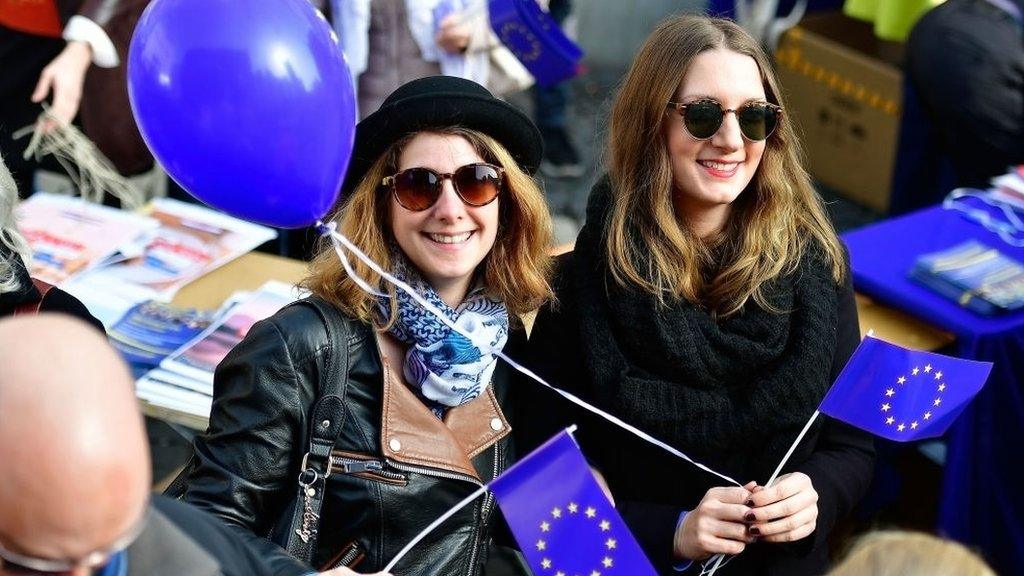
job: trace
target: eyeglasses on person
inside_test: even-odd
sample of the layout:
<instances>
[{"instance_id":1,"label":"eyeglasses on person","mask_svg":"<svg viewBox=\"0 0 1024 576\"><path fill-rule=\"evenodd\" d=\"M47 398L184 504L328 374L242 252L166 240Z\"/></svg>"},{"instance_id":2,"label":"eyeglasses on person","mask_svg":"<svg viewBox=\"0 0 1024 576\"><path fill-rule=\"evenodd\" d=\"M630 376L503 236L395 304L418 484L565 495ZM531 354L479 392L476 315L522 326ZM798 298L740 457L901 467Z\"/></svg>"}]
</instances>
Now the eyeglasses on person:
<instances>
[{"instance_id":1,"label":"eyeglasses on person","mask_svg":"<svg viewBox=\"0 0 1024 576\"><path fill-rule=\"evenodd\" d=\"M444 179L450 179L455 191L465 205L476 207L485 206L496 199L503 186L503 168L486 163L474 163L459 167L452 173L439 173L429 168L419 167L410 168L399 172L382 180L382 185L390 188L399 204L410 211L423 211L433 206L442 195Z\"/></svg>"},{"instance_id":2,"label":"eyeglasses on person","mask_svg":"<svg viewBox=\"0 0 1024 576\"><path fill-rule=\"evenodd\" d=\"M78 559L50 559L36 558L12 551L0 544L0 572L20 576L61 576L69 574L78 569L84 568L90 570L94 574L101 572L111 561L115 556L128 548L138 537L143 531L148 522L148 512L131 530L106 549L91 552Z\"/></svg>"},{"instance_id":3,"label":"eyeglasses on person","mask_svg":"<svg viewBox=\"0 0 1024 576\"><path fill-rule=\"evenodd\" d=\"M682 118L684 127L691 136L698 140L707 140L714 136L720 129L728 112L735 114L743 137L752 142L764 141L774 132L780 122L783 110L780 106L765 102L749 102L735 109L724 109L719 102L709 99L703 99L688 103L668 101L667 108L675 110Z\"/></svg>"}]
</instances>

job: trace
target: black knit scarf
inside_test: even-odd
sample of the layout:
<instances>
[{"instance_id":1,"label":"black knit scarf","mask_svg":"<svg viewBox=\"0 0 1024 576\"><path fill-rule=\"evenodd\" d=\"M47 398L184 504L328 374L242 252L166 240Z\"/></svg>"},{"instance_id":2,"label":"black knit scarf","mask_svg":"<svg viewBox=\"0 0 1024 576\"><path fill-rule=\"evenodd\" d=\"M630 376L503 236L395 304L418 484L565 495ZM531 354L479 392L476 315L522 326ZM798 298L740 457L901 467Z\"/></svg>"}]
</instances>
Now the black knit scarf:
<instances>
[{"instance_id":1,"label":"black knit scarf","mask_svg":"<svg viewBox=\"0 0 1024 576\"><path fill-rule=\"evenodd\" d=\"M651 294L615 284L605 266L604 229L612 192L606 178L592 192L586 223L577 240L572 289L578 302L585 363L594 381L594 398L612 412L725 473L764 482L828 389L836 339L837 309L836 286L823 260L810 250L793 275L773 280L765 291L768 299L782 314L765 311L751 300L740 313L716 321L706 310L681 300L660 308Z\"/></svg>"}]
</instances>

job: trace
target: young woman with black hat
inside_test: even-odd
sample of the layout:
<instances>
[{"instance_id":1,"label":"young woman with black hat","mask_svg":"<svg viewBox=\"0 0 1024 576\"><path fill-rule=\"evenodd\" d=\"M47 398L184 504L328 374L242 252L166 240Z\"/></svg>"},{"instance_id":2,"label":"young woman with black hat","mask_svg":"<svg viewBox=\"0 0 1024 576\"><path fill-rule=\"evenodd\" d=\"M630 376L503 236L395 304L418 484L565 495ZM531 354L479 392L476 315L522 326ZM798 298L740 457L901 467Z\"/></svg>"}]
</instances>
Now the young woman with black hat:
<instances>
[{"instance_id":1,"label":"young woman with black hat","mask_svg":"<svg viewBox=\"0 0 1024 576\"><path fill-rule=\"evenodd\" d=\"M613 105L607 146L608 174L592 189L585 223L573 252L558 262L554 283L559 304L541 309L529 341L536 372L744 484L738 487L602 423L551 413L555 398L523 404L550 409L529 419L535 431L542 417L554 417L558 426L578 420L583 450L607 479L618 506L646 552L663 573L717 553L736 554L725 574L819 574L825 571L828 534L858 500L871 480L873 448L870 436L838 422L819 418L773 486L763 487L859 341L858 323L846 254L800 162L796 135L785 119L781 94L770 64L757 42L732 21L687 15L668 20L652 32L634 60Z\"/></svg>"},{"instance_id":2,"label":"young woman with black hat","mask_svg":"<svg viewBox=\"0 0 1024 576\"><path fill-rule=\"evenodd\" d=\"M354 261L355 272L383 296L368 293L347 275L332 245L325 242L305 284L313 294L309 302L291 306L253 328L217 369L209 430L195 442L196 464L188 479L186 499L258 538L272 532L280 544L296 533L311 547L311 564L324 569L346 564L364 573L382 569L421 529L510 465L510 368L473 343L483 341L498 349L522 346L526 340L517 317L552 296L548 282L550 221L542 195L530 175L541 159L541 136L528 117L469 80L439 76L416 80L401 87L357 127L355 152L343 188L344 199L332 219L342 233L379 264L410 285L474 338L472 342L457 334L363 264ZM481 575L496 511L489 495L453 516L401 560L393 571L400 575ZM333 409L313 408L326 387L333 392ZM282 566L296 562L280 548L275 555ZM327 470L310 465L319 455L327 460Z\"/></svg>"}]
</instances>

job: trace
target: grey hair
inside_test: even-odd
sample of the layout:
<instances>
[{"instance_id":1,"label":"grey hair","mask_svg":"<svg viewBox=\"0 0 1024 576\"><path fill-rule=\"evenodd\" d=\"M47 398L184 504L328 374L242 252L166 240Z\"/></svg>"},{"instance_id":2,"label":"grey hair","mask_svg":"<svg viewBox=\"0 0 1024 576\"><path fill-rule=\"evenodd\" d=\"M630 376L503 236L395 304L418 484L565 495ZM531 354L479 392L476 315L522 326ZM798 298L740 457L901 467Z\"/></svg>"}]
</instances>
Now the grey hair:
<instances>
[{"instance_id":1,"label":"grey hair","mask_svg":"<svg viewBox=\"0 0 1024 576\"><path fill-rule=\"evenodd\" d=\"M7 293L21 289L17 268L30 262L31 252L27 243L19 231L16 224L15 211L19 198L16 184L1 155L0 158L0 242L17 257L21 258L23 262L10 261L7 257L0 255L0 293Z\"/></svg>"}]
</instances>

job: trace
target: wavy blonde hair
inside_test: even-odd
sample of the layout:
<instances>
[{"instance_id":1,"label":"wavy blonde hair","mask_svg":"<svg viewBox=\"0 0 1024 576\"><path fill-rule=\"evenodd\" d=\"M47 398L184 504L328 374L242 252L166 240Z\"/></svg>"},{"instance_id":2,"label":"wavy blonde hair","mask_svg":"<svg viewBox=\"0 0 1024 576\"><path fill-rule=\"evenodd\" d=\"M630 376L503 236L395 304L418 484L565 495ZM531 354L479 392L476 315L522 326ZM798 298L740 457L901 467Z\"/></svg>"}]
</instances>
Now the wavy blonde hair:
<instances>
[{"instance_id":1,"label":"wavy blonde hair","mask_svg":"<svg viewBox=\"0 0 1024 576\"><path fill-rule=\"evenodd\" d=\"M757 42L732 21L688 14L663 21L649 36L635 58L613 105L608 135L606 163L614 193L609 217L606 252L612 277L620 285L638 287L665 303L667 298L682 299L705 307L720 317L737 313L751 297L765 309L774 310L762 290L766 282L794 270L811 243L817 244L837 283L841 281L846 267L843 248L800 160L801 154L795 132L785 118L767 141L760 165L747 189L734 201L728 222L718 237L704 242L680 222L672 204L673 176L666 141L666 130L680 128L666 119L666 103L673 98L694 58L705 51L722 48L753 58L759 69L768 101L784 107L781 93L769 62ZM724 261L715 263L712 250L713 246Z\"/></svg>"},{"instance_id":2,"label":"wavy blonde hair","mask_svg":"<svg viewBox=\"0 0 1024 576\"><path fill-rule=\"evenodd\" d=\"M494 245L481 264L483 283L489 295L503 302L512 318L535 309L554 295L549 283L552 264L548 251L552 234L551 220L544 198L535 180L520 168L508 151L493 138L481 132L460 127L429 129L431 133L463 137L481 158L504 169L504 186L499 197L499 225ZM406 144L419 133L413 133L394 143L374 163L351 194L336 210L330 219L337 222L338 230L386 270L393 265L390 247L395 241L390 230L391 214L390 190L380 185L383 178L397 172L399 157ZM377 298L361 289L346 273L329 239L321 239L311 266L311 274L302 284L311 291L337 306L350 316L385 329L395 317L394 298L389 318L377 314ZM394 295L396 287L386 282L360 260L352 263L356 273L380 291Z\"/></svg>"},{"instance_id":3,"label":"wavy blonde hair","mask_svg":"<svg viewBox=\"0 0 1024 576\"><path fill-rule=\"evenodd\" d=\"M13 292L22 288L19 282L15 267L27 265L31 257L31 251L26 241L19 231L16 224L15 211L19 198L16 184L2 157L0 157L0 241L12 254L12 258L20 258L22 262L11 261L0 255L0 293Z\"/></svg>"},{"instance_id":4,"label":"wavy blonde hair","mask_svg":"<svg viewBox=\"0 0 1024 576\"><path fill-rule=\"evenodd\" d=\"M924 533L907 531L882 530L869 533L857 540L847 557L829 572L828 576L995 576L995 572L976 554L961 544Z\"/></svg>"}]
</instances>

